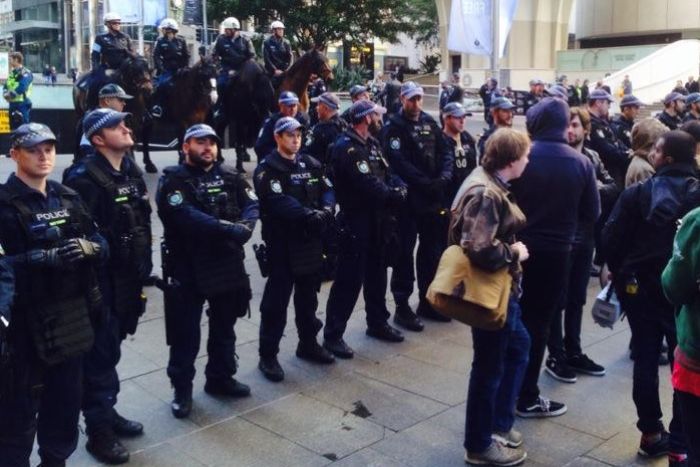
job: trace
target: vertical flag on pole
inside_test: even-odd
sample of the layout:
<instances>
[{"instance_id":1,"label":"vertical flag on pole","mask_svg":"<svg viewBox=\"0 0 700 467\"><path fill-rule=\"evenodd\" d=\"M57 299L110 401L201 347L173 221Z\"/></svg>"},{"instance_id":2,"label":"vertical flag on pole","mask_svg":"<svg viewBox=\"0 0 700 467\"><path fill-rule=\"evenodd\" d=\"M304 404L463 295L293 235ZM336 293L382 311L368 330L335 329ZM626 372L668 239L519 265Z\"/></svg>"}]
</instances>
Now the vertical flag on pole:
<instances>
[{"instance_id":1,"label":"vertical flag on pole","mask_svg":"<svg viewBox=\"0 0 700 467\"><path fill-rule=\"evenodd\" d=\"M452 0L448 37L448 49L474 55L490 55L492 51L492 20L493 0ZM501 0L499 7L499 39L500 56L503 56L508 36L517 6L518 0Z\"/></svg>"}]
</instances>

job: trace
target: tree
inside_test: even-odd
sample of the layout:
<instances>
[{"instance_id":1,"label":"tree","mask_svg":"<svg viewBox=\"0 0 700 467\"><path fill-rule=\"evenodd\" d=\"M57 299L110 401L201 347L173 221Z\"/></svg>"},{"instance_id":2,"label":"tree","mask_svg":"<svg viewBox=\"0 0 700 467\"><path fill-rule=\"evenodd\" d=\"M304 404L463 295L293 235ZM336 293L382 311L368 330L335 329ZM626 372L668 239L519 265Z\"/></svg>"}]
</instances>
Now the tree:
<instances>
[{"instance_id":1,"label":"tree","mask_svg":"<svg viewBox=\"0 0 700 467\"><path fill-rule=\"evenodd\" d=\"M255 17L258 31L265 32L272 20L279 19L285 23L287 35L297 49L307 50L312 47L325 48L328 44L344 40L353 44L361 44L375 37L391 43L397 42L399 33L404 33L420 42L434 41L437 36L437 13L435 0L405 0L401 1L389 0L209 0L208 5L209 17L220 19L229 16L241 18Z\"/></svg>"}]
</instances>

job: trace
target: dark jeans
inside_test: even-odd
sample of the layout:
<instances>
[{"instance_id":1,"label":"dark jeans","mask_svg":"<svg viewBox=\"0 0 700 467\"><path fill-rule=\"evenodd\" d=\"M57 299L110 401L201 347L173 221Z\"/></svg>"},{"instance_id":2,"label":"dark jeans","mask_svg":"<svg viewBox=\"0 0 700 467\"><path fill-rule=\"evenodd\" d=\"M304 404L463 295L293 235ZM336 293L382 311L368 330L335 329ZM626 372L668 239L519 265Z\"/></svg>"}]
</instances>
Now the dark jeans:
<instances>
[{"instance_id":1,"label":"dark jeans","mask_svg":"<svg viewBox=\"0 0 700 467\"><path fill-rule=\"evenodd\" d=\"M332 341L338 340L342 338L362 287L365 302L366 320L369 328L385 325L390 315L386 307L387 267L383 259L383 255L379 245L359 240L356 235L349 232L341 238L337 272L335 280L331 288L326 310L326 324L324 330L324 339Z\"/></svg>"},{"instance_id":2,"label":"dark jeans","mask_svg":"<svg viewBox=\"0 0 700 467\"><path fill-rule=\"evenodd\" d=\"M13 359L14 384L11 396L0 399L0 466L5 467L29 467L29 461L36 435L39 447L39 453L42 463L49 465L61 465L75 451L78 440L78 429L82 387L82 357L74 357L62 363L47 367L40 362L33 355L33 350L25 349L16 349Z\"/></svg>"},{"instance_id":3,"label":"dark jeans","mask_svg":"<svg viewBox=\"0 0 700 467\"><path fill-rule=\"evenodd\" d=\"M522 310L522 320L531 338L531 344L528 363L519 399L519 406L527 406L537 401L540 393L537 384L552 323L554 316L560 308L562 295L568 280L569 251L531 250L529 259L523 263L523 278L522 285L523 293L520 303Z\"/></svg>"},{"instance_id":4,"label":"dark jeans","mask_svg":"<svg viewBox=\"0 0 700 467\"><path fill-rule=\"evenodd\" d=\"M552 321L548 343L549 355L559 359L563 359L581 354L582 352L580 339L583 309L586 301L594 248L593 241L574 245L571 255L571 264L568 277L568 283L562 305L564 309L564 336L562 336L562 310L556 312Z\"/></svg>"},{"instance_id":5,"label":"dark jeans","mask_svg":"<svg viewBox=\"0 0 700 467\"><path fill-rule=\"evenodd\" d=\"M474 355L469 383L466 416L466 430L464 447L471 452L482 452L490 446L492 432L508 432L513 427L516 400L523 378L528 359L530 344L530 338L521 320L521 310L517 301L511 297L508 308L508 315L504 328L497 331L490 331L472 328Z\"/></svg>"},{"instance_id":6,"label":"dark jeans","mask_svg":"<svg viewBox=\"0 0 700 467\"><path fill-rule=\"evenodd\" d=\"M677 391L675 394L679 402L683 427L689 452L688 467L700 467L700 397L688 393Z\"/></svg>"},{"instance_id":7,"label":"dark jeans","mask_svg":"<svg viewBox=\"0 0 700 467\"><path fill-rule=\"evenodd\" d=\"M279 353L279 344L286 326L288 305L293 291L294 295L295 321L300 343L309 343L316 340L317 334L324 324L315 316L318 305L317 292L319 284L319 277L315 275L296 277L292 275L287 255L284 250L272 247L268 244L270 256L270 274L266 283L260 307L261 317L259 356L264 357L273 357Z\"/></svg>"},{"instance_id":8,"label":"dark jeans","mask_svg":"<svg viewBox=\"0 0 700 467\"><path fill-rule=\"evenodd\" d=\"M637 293L633 295L626 294L624 283L616 285L616 291L622 307L628 318L635 346L635 355L633 374L633 398L637 411L638 418L637 427L644 434L655 433L663 430L662 412L659 394L659 357L661 353L662 342L665 336L669 348L668 355L673 369L673 353L677 344L673 307L661 295L660 284L645 287L645 282L640 279ZM674 390L671 421L669 425L670 439L670 451L678 453L686 452L680 409L677 394Z\"/></svg>"},{"instance_id":9,"label":"dark jeans","mask_svg":"<svg viewBox=\"0 0 700 467\"><path fill-rule=\"evenodd\" d=\"M177 388L190 388L195 375L195 368L194 363L200 347L201 329L200 321L205 300L209 303L208 316L209 320L208 325L209 331L207 345L208 359L205 371L206 379L211 380L225 380L232 377L236 373L235 348L236 335L233 329L240 311L235 308L239 302L233 292L213 298L207 299L196 291L194 287L184 287L180 296L181 305L177 311L177 321L173 329L174 333L170 341L170 357L167 372L173 386Z\"/></svg>"},{"instance_id":10,"label":"dark jeans","mask_svg":"<svg viewBox=\"0 0 700 467\"><path fill-rule=\"evenodd\" d=\"M88 433L100 427L111 426L113 419L114 408L120 388L120 383L116 368L121 356L120 343L121 345L119 319L110 311L94 330L95 334L95 341L93 347L84 357L83 368L84 375L82 408Z\"/></svg>"},{"instance_id":11,"label":"dark jeans","mask_svg":"<svg viewBox=\"0 0 700 467\"><path fill-rule=\"evenodd\" d=\"M436 273L440 257L445 248L447 239L447 220L436 213L415 215L406 208L401 214L399 220L399 226L400 244L396 262L392 272L391 281L391 290L397 303L403 302L407 303L413 291L413 284L416 277L413 258L416 242L419 238L415 267L417 274L417 283L420 300L424 301L427 290Z\"/></svg>"}]
</instances>

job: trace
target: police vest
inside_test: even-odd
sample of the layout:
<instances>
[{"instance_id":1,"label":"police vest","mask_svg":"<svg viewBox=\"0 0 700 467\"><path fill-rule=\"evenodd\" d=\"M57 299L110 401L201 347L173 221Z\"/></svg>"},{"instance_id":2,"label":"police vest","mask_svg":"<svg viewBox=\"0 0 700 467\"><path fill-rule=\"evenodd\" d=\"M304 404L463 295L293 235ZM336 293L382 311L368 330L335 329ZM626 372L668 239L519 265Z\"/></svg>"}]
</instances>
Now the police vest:
<instances>
[{"instance_id":1,"label":"police vest","mask_svg":"<svg viewBox=\"0 0 700 467\"><path fill-rule=\"evenodd\" d=\"M10 73L8 78L6 82L6 87L8 91L15 91L20 84L20 78L26 73L28 73L30 77L30 83L27 88L24 94L20 94L14 97L10 98L9 102L14 103L22 103L31 96L33 88L33 78L30 71L20 67L19 71L14 70Z\"/></svg>"},{"instance_id":2,"label":"police vest","mask_svg":"<svg viewBox=\"0 0 700 467\"><path fill-rule=\"evenodd\" d=\"M188 65L186 61L186 44L184 39L177 37L171 40L164 38L158 39L154 55L158 57L156 65L159 60L163 68L173 72Z\"/></svg>"},{"instance_id":3,"label":"police vest","mask_svg":"<svg viewBox=\"0 0 700 467\"><path fill-rule=\"evenodd\" d=\"M49 268L33 269L28 277L18 280L18 303L28 315L27 320L38 357L46 364L54 365L86 352L93 346L94 335L90 318L90 311L100 306L101 297L96 285L95 271L89 264L83 263L74 268L68 269ZM70 239L85 237L92 221L82 207L64 187L57 185L62 206L57 209L35 212L17 195L8 192L7 202L15 208L26 237L27 250L57 248Z\"/></svg>"},{"instance_id":4,"label":"police vest","mask_svg":"<svg viewBox=\"0 0 700 467\"><path fill-rule=\"evenodd\" d=\"M414 146L416 161L426 168L429 176L433 177L437 175L438 169L438 163L436 155L438 140L441 135L441 131L435 122L431 120L427 121L409 122L399 115L392 115L389 120L404 130L404 134L409 136Z\"/></svg>"},{"instance_id":5,"label":"police vest","mask_svg":"<svg viewBox=\"0 0 700 467\"><path fill-rule=\"evenodd\" d=\"M371 139L369 142L368 160L370 171L376 178L383 182L386 182L388 168L388 164L381 151L379 144L376 140Z\"/></svg>"}]
</instances>

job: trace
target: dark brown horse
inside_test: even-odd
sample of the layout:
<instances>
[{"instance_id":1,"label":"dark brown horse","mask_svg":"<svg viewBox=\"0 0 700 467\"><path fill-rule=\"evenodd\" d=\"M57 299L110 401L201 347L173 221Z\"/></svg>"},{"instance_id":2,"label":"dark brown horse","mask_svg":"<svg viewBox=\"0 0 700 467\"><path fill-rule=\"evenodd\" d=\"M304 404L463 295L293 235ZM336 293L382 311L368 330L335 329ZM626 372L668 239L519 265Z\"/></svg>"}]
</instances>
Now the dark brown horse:
<instances>
[{"instance_id":1,"label":"dark brown horse","mask_svg":"<svg viewBox=\"0 0 700 467\"><path fill-rule=\"evenodd\" d=\"M153 90L151 69L145 57L137 56L124 61L121 67L112 74L104 84L111 82L117 84L123 88L127 94L135 97L127 101L126 112L132 113L132 128L136 137L140 141L148 141L149 125L144 125L144 117L151 94ZM94 109L97 105L97 96L89 95L84 85L84 80L94 72L92 72L78 82L73 89L74 106L78 119L81 119L88 109ZM147 144L143 144L143 161L147 172L156 173L157 169L150 159Z\"/></svg>"},{"instance_id":2,"label":"dark brown horse","mask_svg":"<svg viewBox=\"0 0 700 467\"><path fill-rule=\"evenodd\" d=\"M282 81L277 91L276 96L283 91L292 91L297 94L300 100L300 107L305 113L309 108L309 99L307 93L307 89L311 75L315 75L320 76L324 81L333 80L332 70L329 64L327 57L317 49L312 49L305 53L297 60L292 65L282 76Z\"/></svg>"},{"instance_id":3,"label":"dark brown horse","mask_svg":"<svg viewBox=\"0 0 700 467\"><path fill-rule=\"evenodd\" d=\"M232 77L222 93L218 98L222 100L223 118L217 118L215 122L216 130L223 141L226 127L229 126L230 145L235 147L238 161L237 166L242 169L241 163L245 160L246 149L254 146L258 133L270 110L274 105L274 92L269 78L260 65L254 61L250 60L243 64L239 72Z\"/></svg>"}]
</instances>

